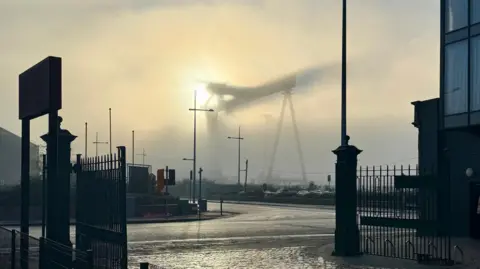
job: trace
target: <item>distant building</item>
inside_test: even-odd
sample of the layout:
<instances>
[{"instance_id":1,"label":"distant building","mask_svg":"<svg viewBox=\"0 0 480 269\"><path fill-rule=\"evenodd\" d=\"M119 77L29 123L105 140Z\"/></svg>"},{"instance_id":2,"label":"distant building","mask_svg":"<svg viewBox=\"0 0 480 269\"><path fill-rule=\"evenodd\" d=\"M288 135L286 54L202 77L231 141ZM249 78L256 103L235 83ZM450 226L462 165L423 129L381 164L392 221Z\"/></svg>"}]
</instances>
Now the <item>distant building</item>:
<instances>
[{"instance_id":1,"label":"distant building","mask_svg":"<svg viewBox=\"0 0 480 269\"><path fill-rule=\"evenodd\" d=\"M18 136L0 127L0 186L11 185L16 185L20 184L21 172L21 137ZM32 143L30 145L30 177L37 177L41 175L41 168L39 146Z\"/></svg>"}]
</instances>

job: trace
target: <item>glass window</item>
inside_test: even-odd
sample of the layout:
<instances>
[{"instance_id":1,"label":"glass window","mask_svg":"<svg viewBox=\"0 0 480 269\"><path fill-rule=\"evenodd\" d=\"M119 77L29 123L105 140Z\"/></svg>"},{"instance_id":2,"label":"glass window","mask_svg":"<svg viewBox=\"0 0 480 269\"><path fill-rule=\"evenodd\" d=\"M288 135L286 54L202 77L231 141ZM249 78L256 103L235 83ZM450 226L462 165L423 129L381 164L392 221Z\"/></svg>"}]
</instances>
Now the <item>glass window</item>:
<instances>
[{"instance_id":1,"label":"glass window","mask_svg":"<svg viewBox=\"0 0 480 269\"><path fill-rule=\"evenodd\" d=\"M471 39L471 50L470 54L471 64L471 69L470 82L471 80L470 89L470 103L472 111L476 111L480 110L480 35Z\"/></svg>"},{"instance_id":2,"label":"glass window","mask_svg":"<svg viewBox=\"0 0 480 269\"><path fill-rule=\"evenodd\" d=\"M480 0L471 0L471 9L470 7L471 13L471 24L479 23L480 21Z\"/></svg>"},{"instance_id":3,"label":"glass window","mask_svg":"<svg viewBox=\"0 0 480 269\"><path fill-rule=\"evenodd\" d=\"M446 9L445 24L446 32L450 32L467 26L468 24L468 0L446 0Z\"/></svg>"},{"instance_id":4,"label":"glass window","mask_svg":"<svg viewBox=\"0 0 480 269\"><path fill-rule=\"evenodd\" d=\"M445 114L449 115L467 112L468 105L467 101L468 95L468 45L467 40L457 42L446 46L445 51L444 95Z\"/></svg>"}]
</instances>

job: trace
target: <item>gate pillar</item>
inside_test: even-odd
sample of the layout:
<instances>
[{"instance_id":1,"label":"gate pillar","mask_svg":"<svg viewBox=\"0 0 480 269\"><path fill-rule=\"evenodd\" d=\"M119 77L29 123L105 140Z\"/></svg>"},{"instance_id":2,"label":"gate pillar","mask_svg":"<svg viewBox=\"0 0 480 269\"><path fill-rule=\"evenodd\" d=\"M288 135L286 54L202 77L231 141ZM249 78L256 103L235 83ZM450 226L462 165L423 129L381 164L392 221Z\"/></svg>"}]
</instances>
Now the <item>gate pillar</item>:
<instances>
[{"instance_id":1,"label":"gate pillar","mask_svg":"<svg viewBox=\"0 0 480 269\"><path fill-rule=\"evenodd\" d=\"M61 128L62 117L58 117L58 171L57 176L49 177L51 171L48 170L49 167L47 162L47 180L46 201L44 200L47 204L46 229L46 238L58 242L67 246L71 246L70 235L70 178L72 172L71 155L71 142L75 140L76 136L72 135L69 131ZM47 143L47 152L49 147L48 142L49 133L40 137Z\"/></svg>"},{"instance_id":2,"label":"gate pillar","mask_svg":"<svg viewBox=\"0 0 480 269\"><path fill-rule=\"evenodd\" d=\"M335 245L332 255L339 256L352 256L360 254L360 245L359 230L357 222L357 179L356 175L357 165L357 157L362 151L352 145L348 145L349 136L347 138L347 144L339 147L333 151L337 158L335 173L335 210L336 214Z\"/></svg>"}]
</instances>

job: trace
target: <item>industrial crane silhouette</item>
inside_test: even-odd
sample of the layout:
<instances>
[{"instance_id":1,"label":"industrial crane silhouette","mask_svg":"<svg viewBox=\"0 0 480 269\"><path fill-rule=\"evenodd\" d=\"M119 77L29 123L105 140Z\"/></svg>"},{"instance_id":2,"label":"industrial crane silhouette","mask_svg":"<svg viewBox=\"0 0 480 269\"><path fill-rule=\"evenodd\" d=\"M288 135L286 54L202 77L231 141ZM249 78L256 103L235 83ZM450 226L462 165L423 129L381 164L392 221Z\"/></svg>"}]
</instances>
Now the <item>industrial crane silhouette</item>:
<instances>
[{"instance_id":1,"label":"industrial crane silhouette","mask_svg":"<svg viewBox=\"0 0 480 269\"><path fill-rule=\"evenodd\" d=\"M301 171L301 176L304 183L308 182L299 130L296 118L295 110L292 97L293 91L309 85L331 70L335 69L338 65L330 65L310 68L288 74L281 77L253 87L235 86L222 83L218 83L206 82L206 89L210 95L204 106L209 106L211 101L216 99L216 105L215 114L207 118L207 123L212 136L218 132L218 113L223 112L227 114L231 113L243 107L251 105L253 103L276 94L283 94L283 99L281 107L280 116L277 125L273 147L272 155L270 156L268 168L266 176L266 181L272 180L272 174L283 126L287 104L289 110L294 131L296 150L298 154Z\"/></svg>"}]
</instances>

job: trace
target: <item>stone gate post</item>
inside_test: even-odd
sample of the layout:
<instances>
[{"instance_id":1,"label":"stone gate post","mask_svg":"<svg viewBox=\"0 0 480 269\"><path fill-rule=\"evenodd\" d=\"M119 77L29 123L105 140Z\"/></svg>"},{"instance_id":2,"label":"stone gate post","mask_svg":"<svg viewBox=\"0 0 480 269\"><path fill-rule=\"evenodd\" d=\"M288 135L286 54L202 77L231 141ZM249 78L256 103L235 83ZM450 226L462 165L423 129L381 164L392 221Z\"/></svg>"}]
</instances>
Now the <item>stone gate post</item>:
<instances>
[{"instance_id":1,"label":"stone gate post","mask_svg":"<svg viewBox=\"0 0 480 269\"><path fill-rule=\"evenodd\" d=\"M70 177L72 172L71 155L71 144L76 138L76 136L72 135L69 131L61 128L62 117L58 117L58 126L59 130L58 139L58 177L49 177L48 164L47 165L47 182L46 201L47 205L46 228L46 238L60 243L67 246L71 246L70 235L70 190ZM40 137L47 143L47 152L49 148L49 134L46 134Z\"/></svg>"},{"instance_id":2,"label":"stone gate post","mask_svg":"<svg viewBox=\"0 0 480 269\"><path fill-rule=\"evenodd\" d=\"M335 173L335 213L336 211L335 246L332 255L339 256L352 256L360 254L360 245L359 230L357 222L357 180L356 175L357 171L357 157L362 151L352 145L348 145L349 136L347 138L347 144L339 147L333 151L337 158Z\"/></svg>"}]
</instances>

